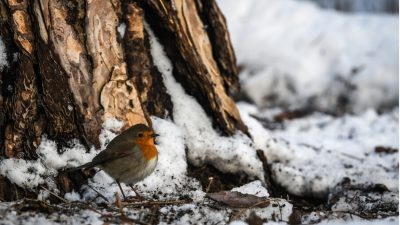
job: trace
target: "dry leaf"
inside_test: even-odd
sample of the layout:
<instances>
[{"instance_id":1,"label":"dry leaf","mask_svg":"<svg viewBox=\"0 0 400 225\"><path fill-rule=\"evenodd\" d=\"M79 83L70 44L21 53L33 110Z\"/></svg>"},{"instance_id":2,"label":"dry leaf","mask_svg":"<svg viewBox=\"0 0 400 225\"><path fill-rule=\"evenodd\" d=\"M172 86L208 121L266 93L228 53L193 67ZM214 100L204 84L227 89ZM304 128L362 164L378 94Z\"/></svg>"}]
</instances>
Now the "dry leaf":
<instances>
[{"instance_id":1,"label":"dry leaf","mask_svg":"<svg viewBox=\"0 0 400 225\"><path fill-rule=\"evenodd\" d=\"M225 204L231 207L239 208L258 207L265 207L269 205L270 201L265 197L258 197L254 195L247 194L243 194L239 192L233 191L220 191L222 192L212 193L208 193L206 196L218 202L224 203Z\"/></svg>"}]
</instances>

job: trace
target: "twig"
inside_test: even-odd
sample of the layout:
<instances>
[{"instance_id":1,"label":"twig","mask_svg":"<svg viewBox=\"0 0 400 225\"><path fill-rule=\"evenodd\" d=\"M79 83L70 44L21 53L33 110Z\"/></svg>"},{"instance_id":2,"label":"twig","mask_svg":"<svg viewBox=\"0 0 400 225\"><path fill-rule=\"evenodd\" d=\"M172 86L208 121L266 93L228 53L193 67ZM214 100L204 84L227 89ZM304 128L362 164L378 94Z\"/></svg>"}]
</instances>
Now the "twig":
<instances>
[{"instance_id":1,"label":"twig","mask_svg":"<svg viewBox=\"0 0 400 225\"><path fill-rule=\"evenodd\" d=\"M111 217L113 216L111 212L111 214L105 214L101 212L97 209L92 206L89 203L85 202L76 201L72 202L68 202L67 205L71 205L75 204L79 206L82 206L87 209L95 212L96 213L97 213L103 217Z\"/></svg>"},{"instance_id":2,"label":"twig","mask_svg":"<svg viewBox=\"0 0 400 225\"><path fill-rule=\"evenodd\" d=\"M359 213L347 211L332 211L332 213L336 213L349 214L351 218L354 215L364 219L370 219L374 217L372 217L367 215L363 215Z\"/></svg>"},{"instance_id":3,"label":"twig","mask_svg":"<svg viewBox=\"0 0 400 225\"><path fill-rule=\"evenodd\" d=\"M280 216L280 220L283 221L282 210L282 208L279 202L279 200L277 203L279 208Z\"/></svg>"},{"instance_id":4,"label":"twig","mask_svg":"<svg viewBox=\"0 0 400 225\"><path fill-rule=\"evenodd\" d=\"M356 156L345 153L341 152L343 153L339 153L342 155L359 161L361 162L365 161L361 158L357 157Z\"/></svg>"},{"instance_id":5,"label":"twig","mask_svg":"<svg viewBox=\"0 0 400 225\"><path fill-rule=\"evenodd\" d=\"M94 188L89 185L87 185L90 189L97 193L98 195L99 196L103 199L108 203L109 203L108 199L98 191L94 189Z\"/></svg>"},{"instance_id":6,"label":"twig","mask_svg":"<svg viewBox=\"0 0 400 225\"><path fill-rule=\"evenodd\" d=\"M42 186L40 186L41 188L47 191L52 195L65 203L68 203L68 201L55 193Z\"/></svg>"},{"instance_id":7,"label":"twig","mask_svg":"<svg viewBox=\"0 0 400 225\"><path fill-rule=\"evenodd\" d=\"M115 205L116 205L118 209L122 216L123 215L124 215L123 209L122 202L118 194L118 192L116 192L114 193L115 197Z\"/></svg>"},{"instance_id":8,"label":"twig","mask_svg":"<svg viewBox=\"0 0 400 225\"><path fill-rule=\"evenodd\" d=\"M116 199L115 204L117 207L120 213L120 218L122 221L134 223L139 224L146 224L142 222L134 219L132 219L127 216L126 215L123 210L123 204L117 192L114 193Z\"/></svg>"},{"instance_id":9,"label":"twig","mask_svg":"<svg viewBox=\"0 0 400 225\"><path fill-rule=\"evenodd\" d=\"M169 200L165 201L145 201L129 203L126 203L125 206L134 206L132 207L139 206L143 206L160 205L174 205L190 203L193 202L190 200Z\"/></svg>"},{"instance_id":10,"label":"twig","mask_svg":"<svg viewBox=\"0 0 400 225\"><path fill-rule=\"evenodd\" d=\"M158 214L159 210L159 206L155 206L151 208L153 209L152 210L150 214L149 224L157 224L159 223L155 220L158 219L156 215Z\"/></svg>"},{"instance_id":11,"label":"twig","mask_svg":"<svg viewBox=\"0 0 400 225\"><path fill-rule=\"evenodd\" d=\"M213 184L214 178L213 177L209 177L208 180L209 182L206 189L206 193L208 193L210 189L212 182Z\"/></svg>"}]
</instances>

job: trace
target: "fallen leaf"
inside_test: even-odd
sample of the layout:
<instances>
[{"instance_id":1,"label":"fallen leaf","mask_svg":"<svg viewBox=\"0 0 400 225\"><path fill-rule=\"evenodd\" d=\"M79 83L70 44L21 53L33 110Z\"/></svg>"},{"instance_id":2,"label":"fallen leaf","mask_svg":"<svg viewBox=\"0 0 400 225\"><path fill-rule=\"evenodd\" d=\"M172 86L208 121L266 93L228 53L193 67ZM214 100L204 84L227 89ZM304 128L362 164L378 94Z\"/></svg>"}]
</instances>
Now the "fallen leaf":
<instances>
[{"instance_id":1,"label":"fallen leaf","mask_svg":"<svg viewBox=\"0 0 400 225\"><path fill-rule=\"evenodd\" d=\"M269 205L270 201L265 197L260 197L253 195L247 194L243 194L239 192L233 191L220 191L222 192L212 193L208 193L206 196L214 200L215 201L223 203L231 207L239 208L258 207L265 207Z\"/></svg>"},{"instance_id":2,"label":"fallen leaf","mask_svg":"<svg viewBox=\"0 0 400 225\"><path fill-rule=\"evenodd\" d=\"M398 151L398 149L393 148L389 147L377 146L375 148L375 152L377 153L381 153L390 154L397 153Z\"/></svg>"}]
</instances>

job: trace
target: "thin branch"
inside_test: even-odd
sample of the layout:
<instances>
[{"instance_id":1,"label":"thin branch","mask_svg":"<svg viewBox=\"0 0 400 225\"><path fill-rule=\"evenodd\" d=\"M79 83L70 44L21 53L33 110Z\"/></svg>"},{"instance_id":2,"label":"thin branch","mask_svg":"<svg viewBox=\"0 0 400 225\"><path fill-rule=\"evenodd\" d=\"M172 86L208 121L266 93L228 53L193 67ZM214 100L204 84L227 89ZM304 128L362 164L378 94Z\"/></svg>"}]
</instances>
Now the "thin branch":
<instances>
[{"instance_id":1,"label":"thin branch","mask_svg":"<svg viewBox=\"0 0 400 225\"><path fill-rule=\"evenodd\" d=\"M65 203L68 203L68 201L62 197L46 188L42 186L39 187L43 189L46 191L47 191L52 195Z\"/></svg>"},{"instance_id":2,"label":"thin branch","mask_svg":"<svg viewBox=\"0 0 400 225\"><path fill-rule=\"evenodd\" d=\"M87 185L90 189L97 193L98 195L99 196L103 199L108 203L109 203L109 201L105 196L95 189L89 185Z\"/></svg>"},{"instance_id":3,"label":"thin branch","mask_svg":"<svg viewBox=\"0 0 400 225\"><path fill-rule=\"evenodd\" d=\"M134 206L132 207L140 206L140 207L144 206L161 205L175 205L191 203L193 201L191 200L167 200L165 201L143 201L130 203L126 203L125 206Z\"/></svg>"}]
</instances>

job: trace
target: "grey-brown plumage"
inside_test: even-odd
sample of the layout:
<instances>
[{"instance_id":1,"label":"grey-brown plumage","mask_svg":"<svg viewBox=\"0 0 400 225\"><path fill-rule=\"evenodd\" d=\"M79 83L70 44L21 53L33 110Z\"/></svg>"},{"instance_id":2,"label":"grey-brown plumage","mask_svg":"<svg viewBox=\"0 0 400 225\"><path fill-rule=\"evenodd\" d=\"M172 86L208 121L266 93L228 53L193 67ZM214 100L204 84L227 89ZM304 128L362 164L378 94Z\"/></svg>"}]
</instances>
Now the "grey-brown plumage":
<instances>
[{"instance_id":1,"label":"grey-brown plumage","mask_svg":"<svg viewBox=\"0 0 400 225\"><path fill-rule=\"evenodd\" d=\"M80 166L67 170L68 171L73 171L81 169L88 169L93 167L97 167L103 170L118 182L116 183L123 182L129 185L132 185L142 180L153 172L157 163L158 157L157 151L154 144L154 137L156 137L152 129L143 124L139 124L129 128L113 139L107 146L105 150L104 150L94 157L92 161ZM125 196L121 188L121 192Z\"/></svg>"}]
</instances>

